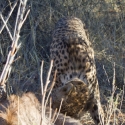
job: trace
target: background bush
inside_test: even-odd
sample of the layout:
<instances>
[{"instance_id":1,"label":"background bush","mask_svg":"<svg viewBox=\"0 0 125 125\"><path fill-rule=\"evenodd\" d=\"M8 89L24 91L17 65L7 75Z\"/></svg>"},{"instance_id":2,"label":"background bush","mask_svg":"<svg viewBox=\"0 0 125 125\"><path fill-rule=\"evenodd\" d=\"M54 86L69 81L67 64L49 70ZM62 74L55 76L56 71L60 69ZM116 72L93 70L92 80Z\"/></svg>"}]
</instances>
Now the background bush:
<instances>
[{"instance_id":1,"label":"background bush","mask_svg":"<svg viewBox=\"0 0 125 125\"><path fill-rule=\"evenodd\" d=\"M44 68L45 75L48 68L50 59L49 58L49 48L51 41L51 35L54 28L55 23L62 17L67 16L75 16L79 18L84 22L89 34L90 40L91 41L95 51L95 56L97 68L97 73L100 85L110 89L113 75L113 64L115 61L116 67L116 84L119 88L123 87L125 76L124 78L125 64L125 5L125 0L55 0L28 0L28 6L30 7L31 11L22 29L21 34L20 41L22 45L21 49L18 51L17 58L20 56L18 60L13 63L13 67L10 78L9 77L8 83L10 87L8 91L12 92L23 91L34 91L37 93L40 87L40 79L39 77L41 60L44 60L46 65ZM0 37L0 72L1 72L6 61L6 58L11 45L11 41L7 32L5 28ZM13 4L14 0L0 0L0 10L5 17L6 17L11 7L11 4ZM8 26L11 30L14 28L16 13L17 11L16 8L8 22ZM0 25L4 24L0 19Z\"/></svg>"}]
</instances>

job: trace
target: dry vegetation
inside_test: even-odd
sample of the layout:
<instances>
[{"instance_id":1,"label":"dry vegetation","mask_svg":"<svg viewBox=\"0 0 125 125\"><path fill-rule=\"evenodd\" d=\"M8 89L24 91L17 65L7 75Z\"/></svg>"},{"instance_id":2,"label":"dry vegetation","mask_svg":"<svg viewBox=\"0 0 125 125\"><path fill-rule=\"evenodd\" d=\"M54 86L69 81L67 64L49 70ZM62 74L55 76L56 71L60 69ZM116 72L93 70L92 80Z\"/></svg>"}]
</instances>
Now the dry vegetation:
<instances>
[{"instance_id":1,"label":"dry vegetation","mask_svg":"<svg viewBox=\"0 0 125 125\"><path fill-rule=\"evenodd\" d=\"M30 93L23 93L23 95L10 95L7 100L2 100L0 103L0 124L3 125L35 125L33 124L40 125L62 125L65 121L65 125L81 125L81 123L79 121L64 115L59 112L60 111L55 110L55 111L51 109L51 105L52 101L51 102L50 94L53 88L54 82L55 84L56 73L53 81L51 87L48 87L49 83L50 75L52 67L52 62L51 60L50 68L47 75L47 79L44 87L43 84L43 78L42 80L43 72L43 64L42 62L41 71L41 93L42 97L41 104L40 103L36 97L35 94L28 92ZM49 91L48 93L48 88L50 88ZM48 100L50 97L50 102ZM60 102L60 106L61 108L61 104ZM46 99L44 98L47 97ZM50 104L48 105L49 102Z\"/></svg>"},{"instance_id":2,"label":"dry vegetation","mask_svg":"<svg viewBox=\"0 0 125 125\"><path fill-rule=\"evenodd\" d=\"M41 91L40 68L41 60L45 60L45 64L43 72L43 83L45 83L50 60L49 59L49 47L51 40L51 34L55 24L60 17L67 16L75 16L79 18L84 22L89 33L90 39L92 42L95 52L97 71L101 92L102 102L106 107L105 109L107 113L107 125L109 125L110 120L116 125L122 125L122 121L125 124L125 107L125 97L124 93L125 83L125 24L125 0L57 0L55 3L55 0L29 0L27 4L26 11L30 8L30 12L26 21L25 22L20 34L21 36L18 42L22 44L15 58L10 76L7 82L7 91L8 95L12 94L21 95L25 92L34 92L37 97L41 102ZM7 56L11 47L11 38L5 27L3 31L0 35L0 72L2 72L7 59ZM0 0L0 11L5 19L10 11L14 4L15 0ZM11 33L14 34L15 18L18 10L18 6L16 6L7 24L8 28L9 28ZM89 118L87 114L84 117L82 122L87 125L93 124ZM19 100L23 100L24 103L19 104L24 105L25 101L24 97L28 99L26 94L19 98ZM40 112L32 102L32 99L28 102L34 105L32 105L37 111L40 116ZM15 103L19 103L18 97L14 96L16 99ZM3 22L0 17L0 26L2 26ZM117 88L114 87L113 92L112 89L115 82ZM72 124L73 119L66 124ZM30 111L30 107L26 107L28 111ZM60 114L61 119L65 117ZM66 117L67 121L71 118ZM18 105L15 110L18 111ZM9 107L13 106L13 102ZM31 96L35 97L31 93ZM115 63L115 69L114 66L114 61ZM18 1L17 5L20 3ZM75 120L73 124L75 125Z\"/></svg>"}]
</instances>

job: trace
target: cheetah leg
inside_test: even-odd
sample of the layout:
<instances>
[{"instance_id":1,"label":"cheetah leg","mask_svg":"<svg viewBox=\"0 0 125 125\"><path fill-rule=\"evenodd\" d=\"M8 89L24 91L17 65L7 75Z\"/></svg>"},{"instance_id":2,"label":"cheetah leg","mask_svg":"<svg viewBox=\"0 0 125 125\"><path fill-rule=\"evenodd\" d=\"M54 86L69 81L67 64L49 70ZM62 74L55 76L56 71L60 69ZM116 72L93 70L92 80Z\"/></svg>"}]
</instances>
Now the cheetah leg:
<instances>
[{"instance_id":1,"label":"cheetah leg","mask_svg":"<svg viewBox=\"0 0 125 125\"><path fill-rule=\"evenodd\" d=\"M94 103L92 109L90 111L91 116L93 119L95 123L95 125L104 125L104 115L103 110L101 106L100 102L96 101L96 103Z\"/></svg>"},{"instance_id":2,"label":"cheetah leg","mask_svg":"<svg viewBox=\"0 0 125 125\"><path fill-rule=\"evenodd\" d=\"M100 99L100 95L98 83L97 83L95 88L94 91L93 95L94 94L93 96L93 100L92 98L93 102L92 100L93 104L90 110L91 117L92 117L95 123L95 125L104 125L104 114L101 104Z\"/></svg>"}]
</instances>

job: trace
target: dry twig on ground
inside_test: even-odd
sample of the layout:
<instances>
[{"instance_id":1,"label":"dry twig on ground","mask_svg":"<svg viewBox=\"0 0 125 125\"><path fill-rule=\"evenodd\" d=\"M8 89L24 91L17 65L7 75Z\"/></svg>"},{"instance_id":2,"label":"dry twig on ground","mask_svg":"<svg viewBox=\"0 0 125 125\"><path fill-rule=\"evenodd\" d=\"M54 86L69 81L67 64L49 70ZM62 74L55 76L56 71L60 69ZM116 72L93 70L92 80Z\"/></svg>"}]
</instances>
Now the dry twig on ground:
<instances>
[{"instance_id":1,"label":"dry twig on ground","mask_svg":"<svg viewBox=\"0 0 125 125\"><path fill-rule=\"evenodd\" d=\"M21 125L25 125L29 124L31 125L35 124L40 125L61 125L62 122L63 124L63 117L65 120L65 118L58 110L58 114L56 110L55 113L51 108L51 101L50 94L53 88L55 81L56 75L56 71L55 73L53 81L51 86L48 89L48 86L50 82L50 75L52 67L52 62L51 60L50 68L48 72L47 78L45 86L44 87L42 81L41 84L42 89L43 87L42 95L42 105L40 105L40 104L35 96L35 94L31 93L25 93L20 97L16 95L12 95L6 100L2 101L1 105L0 106L0 124L9 125L14 125L16 124ZM42 61L41 69L41 73L43 73L43 63ZM50 97L50 105L46 105L49 103L48 101ZM58 116L62 117L57 121L58 117ZM68 121L66 125L71 125ZM41 81L42 79L42 75L44 74L41 74ZM46 99L45 97L46 97L48 98ZM47 94L48 92L48 96ZM43 97L44 96L45 96L44 98ZM41 112L40 110L41 108ZM61 105L60 106L61 108Z\"/></svg>"}]
</instances>

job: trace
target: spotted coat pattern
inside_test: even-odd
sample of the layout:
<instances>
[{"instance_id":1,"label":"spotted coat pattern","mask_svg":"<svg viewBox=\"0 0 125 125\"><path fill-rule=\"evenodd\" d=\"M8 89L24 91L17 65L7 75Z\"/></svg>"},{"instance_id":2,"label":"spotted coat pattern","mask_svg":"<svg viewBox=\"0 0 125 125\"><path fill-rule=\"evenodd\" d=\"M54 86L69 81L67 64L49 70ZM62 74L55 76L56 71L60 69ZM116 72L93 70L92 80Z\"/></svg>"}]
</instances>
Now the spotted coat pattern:
<instances>
[{"instance_id":1,"label":"spotted coat pattern","mask_svg":"<svg viewBox=\"0 0 125 125\"><path fill-rule=\"evenodd\" d=\"M100 119L103 120L103 111L101 107L100 100L100 96L98 84L98 80L96 76L96 69L94 57L94 52L90 41L86 34L84 27L84 25L81 20L75 17L64 17L58 21L55 27L52 37L52 42L50 48L50 56L54 61L52 72L52 77L56 69L57 73L56 80L54 88L53 93L55 92L56 93L53 99L58 100L63 95L59 96L61 92L63 87L67 86L71 81L72 83L73 84L79 82L79 80L83 82L84 83L83 87L85 86L88 93L87 98L83 99L86 100L83 104L83 111L89 111L96 125L100 125ZM80 117L76 117L76 115L71 115L72 113L72 108L69 106L67 110L67 113L69 109L70 110L68 114L69 115L76 118L81 118L81 114ZM84 105L92 105L88 107L90 108L84 109L87 107ZM79 110L75 113L78 113L80 109L76 108ZM56 105L57 101L55 101ZM58 99L54 99L56 98L58 98ZM62 107L63 109L63 104Z\"/></svg>"}]
</instances>

